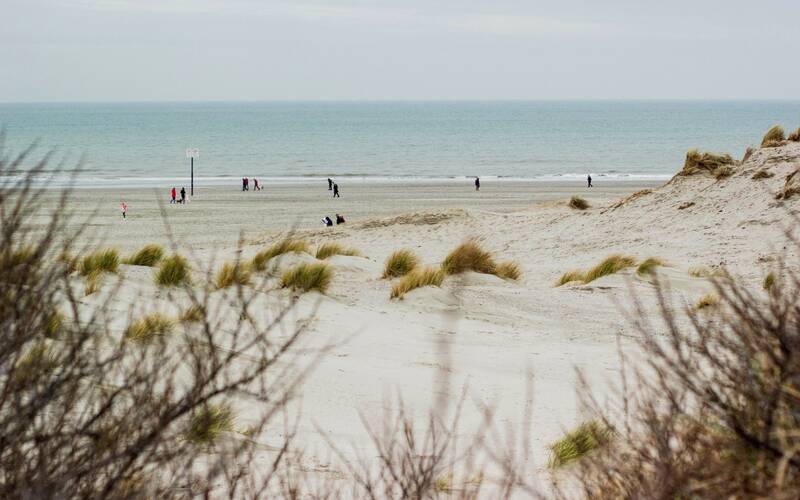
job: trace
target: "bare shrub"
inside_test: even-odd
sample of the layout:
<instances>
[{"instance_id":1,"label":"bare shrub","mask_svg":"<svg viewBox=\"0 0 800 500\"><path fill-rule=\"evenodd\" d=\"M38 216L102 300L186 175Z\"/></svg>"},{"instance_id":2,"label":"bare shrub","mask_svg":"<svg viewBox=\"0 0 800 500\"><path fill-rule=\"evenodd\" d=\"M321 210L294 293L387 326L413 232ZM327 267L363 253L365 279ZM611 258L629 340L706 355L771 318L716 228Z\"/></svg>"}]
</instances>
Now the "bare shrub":
<instances>
[{"instance_id":1,"label":"bare shrub","mask_svg":"<svg viewBox=\"0 0 800 500\"><path fill-rule=\"evenodd\" d=\"M657 283L660 318L654 320L638 299L630 319L640 335L645 367L633 371L635 381L622 379L622 396L609 412L589 397L593 408L606 422L616 412L618 436L604 450L584 456L571 471L584 498L797 498L800 494L800 461L797 457L800 442L800 284L797 273L783 270L781 287L771 287L767 296L733 280L712 280L720 306L719 314L709 315L673 306L669 288ZM573 497L575 482L561 494Z\"/></svg>"},{"instance_id":2,"label":"bare shrub","mask_svg":"<svg viewBox=\"0 0 800 500\"><path fill-rule=\"evenodd\" d=\"M259 445L253 439L218 442L212 454L186 437L194 416L210 405L233 398L246 398L252 437L283 412L314 360L298 354L304 331L288 328L274 334L275 325L293 308L292 302L271 312L255 309L244 291L222 305L236 317L259 317L259 321L228 322L225 314L207 314L209 297L206 285L174 291L201 308L202 321L191 328L176 328L166 341L138 345L120 340L132 323L125 320L125 300L133 307L137 298L119 294L122 278L107 287L109 297L88 306L76 294L68 269L58 256L69 253L81 230L71 231L69 193L61 193L57 207L46 214L40 199L47 193L34 180L52 172L46 158L34 162L30 149L15 157L0 149L0 256L22 255L21 250L31 246L22 266L0 265L0 449L0 498L127 498L258 497L278 481L274 472L281 468L286 454L278 451L256 470L241 466L252 462ZM278 442L279 449L288 449L289 442ZM111 269L105 262L93 268ZM39 215L48 215L43 226Z\"/></svg>"}]
</instances>

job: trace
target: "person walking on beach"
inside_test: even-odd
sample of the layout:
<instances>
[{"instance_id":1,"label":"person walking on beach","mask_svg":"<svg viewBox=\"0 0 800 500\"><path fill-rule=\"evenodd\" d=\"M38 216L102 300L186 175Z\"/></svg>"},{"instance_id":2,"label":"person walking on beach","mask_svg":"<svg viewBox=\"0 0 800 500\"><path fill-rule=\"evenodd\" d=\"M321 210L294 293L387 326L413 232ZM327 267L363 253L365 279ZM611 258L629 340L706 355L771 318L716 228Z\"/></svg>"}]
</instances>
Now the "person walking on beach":
<instances>
[{"instance_id":1,"label":"person walking on beach","mask_svg":"<svg viewBox=\"0 0 800 500\"><path fill-rule=\"evenodd\" d=\"M332 190L333 182L331 178L329 178L327 179L328 185L328 190L330 191Z\"/></svg>"},{"instance_id":2,"label":"person walking on beach","mask_svg":"<svg viewBox=\"0 0 800 500\"><path fill-rule=\"evenodd\" d=\"M185 187L182 187L181 191L180 192L181 200L181 204L185 204L186 202L186 192Z\"/></svg>"},{"instance_id":3,"label":"person walking on beach","mask_svg":"<svg viewBox=\"0 0 800 500\"><path fill-rule=\"evenodd\" d=\"M261 189L261 187L257 179L255 178L253 178L254 187L254 191L260 191Z\"/></svg>"},{"instance_id":4,"label":"person walking on beach","mask_svg":"<svg viewBox=\"0 0 800 500\"><path fill-rule=\"evenodd\" d=\"M586 187L590 188L593 187L592 182L592 178L590 174L587 177L588 186Z\"/></svg>"},{"instance_id":5,"label":"person walking on beach","mask_svg":"<svg viewBox=\"0 0 800 500\"><path fill-rule=\"evenodd\" d=\"M475 185L475 190L478 191L480 190L480 180L477 176L474 183Z\"/></svg>"},{"instance_id":6,"label":"person walking on beach","mask_svg":"<svg viewBox=\"0 0 800 500\"><path fill-rule=\"evenodd\" d=\"M244 176L242 179L242 189L243 193L245 190L246 192L247 180Z\"/></svg>"},{"instance_id":7,"label":"person walking on beach","mask_svg":"<svg viewBox=\"0 0 800 500\"><path fill-rule=\"evenodd\" d=\"M121 203L121 207L122 215L123 219L126 219L127 209L128 211L128 206L123 200Z\"/></svg>"},{"instance_id":8,"label":"person walking on beach","mask_svg":"<svg viewBox=\"0 0 800 500\"><path fill-rule=\"evenodd\" d=\"M340 197L338 184L334 183L333 186L333 197Z\"/></svg>"},{"instance_id":9,"label":"person walking on beach","mask_svg":"<svg viewBox=\"0 0 800 500\"><path fill-rule=\"evenodd\" d=\"M174 204L177 203L176 196L177 196L175 187L172 187L170 194L171 195L170 204Z\"/></svg>"}]
</instances>

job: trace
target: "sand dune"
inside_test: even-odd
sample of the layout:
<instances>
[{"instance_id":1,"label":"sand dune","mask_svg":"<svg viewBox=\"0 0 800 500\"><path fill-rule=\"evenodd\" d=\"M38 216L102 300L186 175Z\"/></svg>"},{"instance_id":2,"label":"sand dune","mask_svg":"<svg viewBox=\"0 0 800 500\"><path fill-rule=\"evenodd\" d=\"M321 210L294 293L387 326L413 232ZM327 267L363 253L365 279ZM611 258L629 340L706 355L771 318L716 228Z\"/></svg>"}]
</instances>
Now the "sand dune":
<instances>
[{"instance_id":1,"label":"sand dune","mask_svg":"<svg viewBox=\"0 0 800 500\"><path fill-rule=\"evenodd\" d=\"M495 406L498 422L518 427L527 403L526 388L534 381L531 472L546 472L547 444L586 417L576 393L576 368L582 370L601 398L620 371L616 339L631 352L637 336L623 315L633 293L655 313L653 280L636 274L635 267L589 282L554 286L564 271L589 268L610 254L623 253L640 261L655 256L667 262L658 272L670 283L676 304L692 304L709 290L708 279L689 276L690 267L722 268L747 282L758 284L771 263L783 255L795 262L794 247L786 247L784 231L794 228L800 196L778 200L788 177L800 167L800 143L757 151L720 181L709 175L679 176L662 186L620 185L589 190L576 186L489 185L478 195L461 186L409 187L403 192L419 199L411 212L394 187L358 188L347 192L352 199L336 205L309 188L295 193L305 204L289 205L276 214L268 188L263 206L255 205L254 195L217 191L203 195L186 207L166 207L182 252L192 255L197 269L214 259L217 265L236 254L237 232L246 229L242 253L245 259L287 234L319 244L332 240L358 249L363 256L334 256L327 259L336 274L326 295L313 292L300 296L296 319L310 325L309 349L335 345L311 374L297 400L302 406L298 444L306 449L304 468L341 478L345 472L337 468L320 430L349 453L371 456L369 437L359 421L359 412L369 421L377 421L398 393L421 421L435 400L456 404L465 386L472 401ZM381 278L383 262L395 249L411 248L428 264L437 265L453 247L471 237L500 258L518 261L524 275L517 282L471 272L447 277L442 286L414 289L401 300L390 300L391 281ZM100 214L94 236L128 251L149 242L167 238L156 206L143 191L125 195L134 199L131 219L122 223L113 215ZM152 269L123 266L125 283L113 306L119 310L179 312L187 304L178 294L166 294L153 285ZM293 293L280 289L275 275L297 263L317 261L311 254L295 253L276 258L248 289L256 298L257 310L268 312L288 300ZM467 405L460 427L465 434L483 425L478 406ZM350 222L334 228L319 227L316 221L324 212L345 212ZM593 206L584 212L568 208L567 201L574 192L587 197ZM112 279L82 301L87 311L96 306ZM89 206L97 192L77 191L78 206ZM245 426L249 411L244 401L236 405ZM765 168L773 176L753 180L752 176ZM122 193L103 193L100 198L106 202ZM217 291L214 299L224 304L226 291ZM275 437L263 436L267 446Z\"/></svg>"}]
</instances>

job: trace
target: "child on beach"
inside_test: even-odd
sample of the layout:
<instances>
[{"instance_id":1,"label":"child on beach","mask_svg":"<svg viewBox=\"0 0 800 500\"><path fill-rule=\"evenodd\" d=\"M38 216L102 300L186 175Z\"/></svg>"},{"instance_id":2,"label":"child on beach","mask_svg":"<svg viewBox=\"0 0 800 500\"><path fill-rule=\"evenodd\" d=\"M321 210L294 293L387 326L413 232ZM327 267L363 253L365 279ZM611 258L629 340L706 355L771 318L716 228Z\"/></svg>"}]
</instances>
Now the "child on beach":
<instances>
[{"instance_id":1,"label":"child on beach","mask_svg":"<svg viewBox=\"0 0 800 500\"><path fill-rule=\"evenodd\" d=\"M128 205L123 201L122 200L121 205L122 215L123 219L126 219L127 209L128 211Z\"/></svg>"},{"instance_id":2,"label":"child on beach","mask_svg":"<svg viewBox=\"0 0 800 500\"><path fill-rule=\"evenodd\" d=\"M325 216L322 220L324 224L328 227L332 227L333 225L333 221L327 216Z\"/></svg>"},{"instance_id":3,"label":"child on beach","mask_svg":"<svg viewBox=\"0 0 800 500\"><path fill-rule=\"evenodd\" d=\"M176 196L177 196L175 187L172 187L170 194L171 195L170 204L174 204L177 203Z\"/></svg>"}]
</instances>

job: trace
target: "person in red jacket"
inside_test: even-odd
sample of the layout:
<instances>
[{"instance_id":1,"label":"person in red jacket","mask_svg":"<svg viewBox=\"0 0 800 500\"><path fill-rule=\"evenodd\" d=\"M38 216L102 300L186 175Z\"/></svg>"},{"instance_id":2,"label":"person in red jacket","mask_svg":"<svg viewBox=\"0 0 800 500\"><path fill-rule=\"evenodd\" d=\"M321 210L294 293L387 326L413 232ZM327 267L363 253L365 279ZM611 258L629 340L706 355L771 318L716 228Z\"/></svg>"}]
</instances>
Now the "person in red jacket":
<instances>
[{"instance_id":1,"label":"person in red jacket","mask_svg":"<svg viewBox=\"0 0 800 500\"><path fill-rule=\"evenodd\" d=\"M171 197L170 204L174 204L177 203L176 196L177 198L177 194L176 189L174 186L171 190Z\"/></svg>"}]
</instances>

